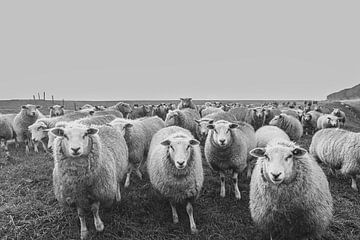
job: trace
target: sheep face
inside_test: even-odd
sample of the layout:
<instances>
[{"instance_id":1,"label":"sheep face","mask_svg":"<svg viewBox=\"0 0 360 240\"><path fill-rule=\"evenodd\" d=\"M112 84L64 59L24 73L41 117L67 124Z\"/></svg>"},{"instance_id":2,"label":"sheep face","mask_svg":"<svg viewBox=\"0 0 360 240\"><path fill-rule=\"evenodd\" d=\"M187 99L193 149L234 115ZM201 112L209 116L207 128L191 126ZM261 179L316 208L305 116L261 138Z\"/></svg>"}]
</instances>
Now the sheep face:
<instances>
[{"instance_id":1,"label":"sheep face","mask_svg":"<svg viewBox=\"0 0 360 240\"><path fill-rule=\"evenodd\" d=\"M150 113L152 109L152 106L150 105L145 105L144 104L143 109L145 113Z\"/></svg>"},{"instance_id":2,"label":"sheep face","mask_svg":"<svg viewBox=\"0 0 360 240\"><path fill-rule=\"evenodd\" d=\"M303 121L306 122L310 122L312 118L312 115L310 114L305 114L303 117Z\"/></svg>"},{"instance_id":3,"label":"sheep face","mask_svg":"<svg viewBox=\"0 0 360 240\"><path fill-rule=\"evenodd\" d=\"M173 126L177 124L177 122L178 112L174 111L169 111L166 117L165 122L166 126Z\"/></svg>"},{"instance_id":4,"label":"sheep face","mask_svg":"<svg viewBox=\"0 0 360 240\"><path fill-rule=\"evenodd\" d=\"M122 136L125 136L126 131L134 125L125 121L116 119L117 120L112 121L109 125L110 125L116 129L120 132Z\"/></svg>"},{"instance_id":5,"label":"sheep face","mask_svg":"<svg viewBox=\"0 0 360 240\"><path fill-rule=\"evenodd\" d=\"M327 118L327 122L329 126L329 127L336 128L339 126L339 119L337 117L333 118L334 117L329 117Z\"/></svg>"},{"instance_id":6,"label":"sheep face","mask_svg":"<svg viewBox=\"0 0 360 240\"><path fill-rule=\"evenodd\" d=\"M26 114L26 115L31 117L35 117L37 114L37 109L40 109L41 107L41 106L29 104L25 105L24 105L21 107L23 112L24 110Z\"/></svg>"},{"instance_id":7,"label":"sheep face","mask_svg":"<svg viewBox=\"0 0 360 240\"><path fill-rule=\"evenodd\" d=\"M339 117L340 115L341 117L340 109L336 108L335 107L332 113L334 115Z\"/></svg>"},{"instance_id":8,"label":"sheep face","mask_svg":"<svg viewBox=\"0 0 360 240\"><path fill-rule=\"evenodd\" d=\"M29 126L28 128L31 134L32 138L32 140L37 141L41 141L42 139L47 137L47 131L46 133L47 126L42 122L38 122Z\"/></svg>"},{"instance_id":9,"label":"sheep face","mask_svg":"<svg viewBox=\"0 0 360 240\"><path fill-rule=\"evenodd\" d=\"M213 120L212 119L204 118L203 119L197 120L195 120L199 127L200 138L204 141L207 135L209 130L208 127L209 124L213 124Z\"/></svg>"},{"instance_id":10,"label":"sheep face","mask_svg":"<svg viewBox=\"0 0 360 240\"><path fill-rule=\"evenodd\" d=\"M222 148L225 148L232 144L233 140L231 130L237 128L239 124L231 123L227 121L219 120L221 121L218 121L213 124L208 124L208 129L210 129L213 133L211 137L212 137L213 142Z\"/></svg>"},{"instance_id":11,"label":"sheep face","mask_svg":"<svg viewBox=\"0 0 360 240\"><path fill-rule=\"evenodd\" d=\"M117 105L117 109L122 112L123 112L125 116L133 111L132 110L132 109L130 105L126 103L120 102L122 103L118 103Z\"/></svg>"},{"instance_id":12,"label":"sheep face","mask_svg":"<svg viewBox=\"0 0 360 240\"><path fill-rule=\"evenodd\" d=\"M50 108L50 115L51 117L64 115L64 106L56 105L52 106Z\"/></svg>"},{"instance_id":13,"label":"sheep face","mask_svg":"<svg viewBox=\"0 0 360 240\"><path fill-rule=\"evenodd\" d=\"M199 144L198 140L188 138L183 136L180 136L165 140L164 141L160 143L168 148L168 153L170 158L173 162L176 168L179 169L184 169L188 164L192 154L192 147Z\"/></svg>"},{"instance_id":14,"label":"sheep face","mask_svg":"<svg viewBox=\"0 0 360 240\"><path fill-rule=\"evenodd\" d=\"M265 148L256 148L250 151L250 154L256 157L261 158L262 169L262 173L266 180L275 185L278 185L282 183L289 183L293 179L296 174L294 171L294 162L297 158L301 157L307 153L305 149L295 146L277 145L269 146Z\"/></svg>"},{"instance_id":15,"label":"sheep face","mask_svg":"<svg viewBox=\"0 0 360 240\"><path fill-rule=\"evenodd\" d=\"M97 128L88 128L84 126L74 126L70 126L63 128L58 126L51 131L55 136L63 138L61 142L63 153L66 157L72 157L72 158L76 157L87 156L91 149L91 142L89 136L92 135L97 134L98 130Z\"/></svg>"},{"instance_id":16,"label":"sheep face","mask_svg":"<svg viewBox=\"0 0 360 240\"><path fill-rule=\"evenodd\" d=\"M192 102L192 98L180 98L181 104L181 105L183 108L190 107Z\"/></svg>"},{"instance_id":17,"label":"sheep face","mask_svg":"<svg viewBox=\"0 0 360 240\"><path fill-rule=\"evenodd\" d=\"M279 115L274 117L269 123L269 125L271 125L276 126L282 123L286 115L285 114L281 114Z\"/></svg>"}]
</instances>

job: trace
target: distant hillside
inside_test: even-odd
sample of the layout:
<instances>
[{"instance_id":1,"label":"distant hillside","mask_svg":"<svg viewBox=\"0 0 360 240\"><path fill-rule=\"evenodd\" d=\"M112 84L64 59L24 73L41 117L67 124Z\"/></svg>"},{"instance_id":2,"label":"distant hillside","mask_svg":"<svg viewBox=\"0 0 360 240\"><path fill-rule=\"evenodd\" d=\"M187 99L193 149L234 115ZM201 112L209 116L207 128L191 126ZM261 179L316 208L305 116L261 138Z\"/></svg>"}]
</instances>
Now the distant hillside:
<instances>
[{"instance_id":1,"label":"distant hillside","mask_svg":"<svg viewBox=\"0 0 360 240\"><path fill-rule=\"evenodd\" d=\"M360 84L359 84L355 86L354 87L342 90L338 92L333 93L327 96L327 100L343 100L356 99L360 99Z\"/></svg>"}]
</instances>

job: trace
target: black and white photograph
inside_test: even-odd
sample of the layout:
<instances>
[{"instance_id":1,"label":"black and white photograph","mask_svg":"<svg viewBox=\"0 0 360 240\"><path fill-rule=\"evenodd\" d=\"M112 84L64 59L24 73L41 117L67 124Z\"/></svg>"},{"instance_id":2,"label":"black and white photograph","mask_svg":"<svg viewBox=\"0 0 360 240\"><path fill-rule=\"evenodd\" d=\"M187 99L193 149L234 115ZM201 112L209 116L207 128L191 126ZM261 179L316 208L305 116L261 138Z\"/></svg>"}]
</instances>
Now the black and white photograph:
<instances>
[{"instance_id":1,"label":"black and white photograph","mask_svg":"<svg viewBox=\"0 0 360 240\"><path fill-rule=\"evenodd\" d=\"M360 240L360 234L360 7L359 1L311 0L235 1L195 0L191 1L147 0L130 1L120 0L2 0L0 4L0 240L155 240L180 239L201 240Z\"/></svg>"}]
</instances>

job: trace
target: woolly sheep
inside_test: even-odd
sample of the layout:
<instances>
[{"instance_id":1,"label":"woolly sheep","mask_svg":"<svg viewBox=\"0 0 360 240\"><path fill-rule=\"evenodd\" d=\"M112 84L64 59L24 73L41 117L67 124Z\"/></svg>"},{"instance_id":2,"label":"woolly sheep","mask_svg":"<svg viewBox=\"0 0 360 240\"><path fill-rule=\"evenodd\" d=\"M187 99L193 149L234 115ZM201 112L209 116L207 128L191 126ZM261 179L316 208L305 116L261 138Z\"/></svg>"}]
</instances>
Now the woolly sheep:
<instances>
[{"instance_id":1,"label":"woolly sheep","mask_svg":"<svg viewBox=\"0 0 360 240\"><path fill-rule=\"evenodd\" d=\"M89 109L94 109L95 111L95 107L89 104L86 104L79 108L80 110Z\"/></svg>"},{"instance_id":2,"label":"woolly sheep","mask_svg":"<svg viewBox=\"0 0 360 240\"><path fill-rule=\"evenodd\" d=\"M317 129L334 128L338 128L339 126L338 116L337 118L336 116L329 114L325 114L321 116L320 116L317 121Z\"/></svg>"},{"instance_id":3,"label":"woolly sheep","mask_svg":"<svg viewBox=\"0 0 360 240\"><path fill-rule=\"evenodd\" d=\"M104 225L99 215L99 210L100 206L108 207L115 201L119 202L121 198L120 187L120 182L123 178L126 172L128 163L128 151L125 140L118 131L111 127L107 126L103 126L99 128L87 127L80 124L69 124L63 128L56 128L52 130L52 133L57 136L54 143L54 159L53 182L55 196L61 205L66 206L76 206L80 221L81 229L81 239L85 239L88 233L86 225L85 214L85 209L91 209L94 217L94 224L97 231L103 231Z\"/></svg>"},{"instance_id":4,"label":"woolly sheep","mask_svg":"<svg viewBox=\"0 0 360 240\"><path fill-rule=\"evenodd\" d=\"M104 115L102 116L91 116L75 120L74 123L78 123L81 124L88 126L95 125L103 125L109 123L115 119L117 118L113 115Z\"/></svg>"},{"instance_id":5,"label":"woolly sheep","mask_svg":"<svg viewBox=\"0 0 360 240\"><path fill-rule=\"evenodd\" d=\"M250 184L250 202L249 204L251 216L256 226L268 237L276 239L318 239L325 231L329 225L332 219L333 206L332 197L329 190L329 185L325 174L313 158L308 154L306 150L296 145L292 142L281 140L272 143L265 148L257 148L252 150L251 154L258 158L256 165L253 172Z\"/></svg>"},{"instance_id":6,"label":"woolly sheep","mask_svg":"<svg viewBox=\"0 0 360 240\"><path fill-rule=\"evenodd\" d=\"M192 134L194 136L198 139L199 139L199 130L196 122L194 121L200 119L200 115L196 110L189 108L185 108L183 109L177 109L172 111L170 110L167 115L165 122L166 127L167 126L178 126L189 130Z\"/></svg>"},{"instance_id":7,"label":"woolly sheep","mask_svg":"<svg viewBox=\"0 0 360 240\"><path fill-rule=\"evenodd\" d=\"M142 118L136 120L124 119L116 119L109 124L118 129L123 135L127 144L129 152L129 168L126 179L125 183L125 187L128 187L130 183L130 176L133 171L137 171L136 172L141 179L142 175L140 169L144 162L148 153L150 145L151 140L154 134L161 129L165 127L165 122L160 118L156 116L152 117Z\"/></svg>"},{"instance_id":8,"label":"woolly sheep","mask_svg":"<svg viewBox=\"0 0 360 240\"><path fill-rule=\"evenodd\" d=\"M265 118L264 125L268 125L272 119L276 116L281 114L281 110L277 108L265 108L265 113L264 111Z\"/></svg>"},{"instance_id":9,"label":"woolly sheep","mask_svg":"<svg viewBox=\"0 0 360 240\"><path fill-rule=\"evenodd\" d=\"M208 107L204 109L200 112L201 117L204 117L211 114L216 113L223 112L225 111L220 108L210 107Z\"/></svg>"},{"instance_id":10,"label":"woolly sheep","mask_svg":"<svg viewBox=\"0 0 360 240\"><path fill-rule=\"evenodd\" d=\"M334 108L331 114L337 117L338 117L339 123L343 124L341 125L344 126L346 120L346 116L344 112L337 108Z\"/></svg>"},{"instance_id":11,"label":"woolly sheep","mask_svg":"<svg viewBox=\"0 0 360 240\"><path fill-rule=\"evenodd\" d=\"M308 134L310 130L311 135L312 134L314 134L316 129L317 129L317 122L319 117L322 116L322 113L315 111L310 111L306 113L305 113L302 118L301 121L305 134Z\"/></svg>"},{"instance_id":12,"label":"woolly sheep","mask_svg":"<svg viewBox=\"0 0 360 240\"><path fill-rule=\"evenodd\" d=\"M154 136L151 142L147 163L148 172L152 186L163 196L169 200L172 211L173 222L178 224L178 215L175 206L176 203L182 203L186 202L186 209L189 217L191 233L195 234L198 232L193 215L193 202L197 199L200 193L204 180L201 153L198 140L197 142L189 131L177 126L171 126L159 130Z\"/></svg>"},{"instance_id":13,"label":"woolly sheep","mask_svg":"<svg viewBox=\"0 0 360 240\"><path fill-rule=\"evenodd\" d=\"M60 116L64 115L65 111L64 113L64 106L58 105L54 105L49 108L50 110L50 114L49 112L50 117L53 117Z\"/></svg>"},{"instance_id":14,"label":"woolly sheep","mask_svg":"<svg viewBox=\"0 0 360 240\"><path fill-rule=\"evenodd\" d=\"M13 127L13 121L17 114L0 114L0 147L5 150L6 156L9 160L10 156L10 154L8 148L8 141L14 139L15 137L15 133Z\"/></svg>"},{"instance_id":15,"label":"woolly sheep","mask_svg":"<svg viewBox=\"0 0 360 240\"><path fill-rule=\"evenodd\" d=\"M109 110L115 110L119 111L123 114L124 118L128 118L128 116L132 111L132 110L131 106L127 103L122 102L118 102L118 103L114 105L107 108Z\"/></svg>"},{"instance_id":16,"label":"woolly sheep","mask_svg":"<svg viewBox=\"0 0 360 240\"><path fill-rule=\"evenodd\" d=\"M350 176L352 181L351 187L358 192L358 188L356 182L356 175L360 174L360 162L359 158L360 154L360 133L357 133L341 129L327 128L328 129L323 129L315 133L312 140L309 150L314 157L327 165L332 169L339 169L342 174L346 176Z\"/></svg>"},{"instance_id":17,"label":"woolly sheep","mask_svg":"<svg viewBox=\"0 0 360 240\"><path fill-rule=\"evenodd\" d=\"M46 117L38 110L42 107L30 104L27 104L22 106L20 111L15 117L13 123L13 127L16 137L16 139L18 143L23 142L25 142L26 150L27 154L29 152L29 148L30 134L28 127L34 123L37 119Z\"/></svg>"},{"instance_id":18,"label":"woolly sheep","mask_svg":"<svg viewBox=\"0 0 360 240\"><path fill-rule=\"evenodd\" d=\"M152 116L152 110L153 110L151 105L143 105L140 107L134 108L132 112L130 113L129 118L131 119L135 119L139 118Z\"/></svg>"},{"instance_id":19,"label":"woolly sheep","mask_svg":"<svg viewBox=\"0 0 360 240\"><path fill-rule=\"evenodd\" d=\"M282 112L280 113L284 113L288 115L298 119L299 119L300 121L298 112L294 109L284 109L280 111Z\"/></svg>"},{"instance_id":20,"label":"woolly sheep","mask_svg":"<svg viewBox=\"0 0 360 240\"><path fill-rule=\"evenodd\" d=\"M276 116L271 120L269 124L275 126L276 126L285 131L290 138L290 140L296 141L300 139L303 133L303 128L300 121L296 118L283 113L277 116Z\"/></svg>"},{"instance_id":21,"label":"woolly sheep","mask_svg":"<svg viewBox=\"0 0 360 240\"><path fill-rule=\"evenodd\" d=\"M177 109L183 109L188 108L192 109L197 110L197 109L196 105L192 102L192 98L180 98L180 101L177 107Z\"/></svg>"},{"instance_id":22,"label":"woolly sheep","mask_svg":"<svg viewBox=\"0 0 360 240\"><path fill-rule=\"evenodd\" d=\"M224 172L227 170L233 170L233 176L235 195L236 199L240 199L241 195L238 186L238 174L242 172L247 167L247 163L251 158L249 151L255 147L255 133L253 127L246 123L233 123L223 120L219 120L212 124L209 124L208 127L210 130L207 137L204 150L206 159L212 169L220 173L221 188L220 193L220 197L225 197L225 177Z\"/></svg>"},{"instance_id":23,"label":"woolly sheep","mask_svg":"<svg viewBox=\"0 0 360 240\"><path fill-rule=\"evenodd\" d=\"M159 117L163 120L165 121L168 110L167 106L164 104L161 104L157 105L154 109L154 114Z\"/></svg>"},{"instance_id":24,"label":"woolly sheep","mask_svg":"<svg viewBox=\"0 0 360 240\"><path fill-rule=\"evenodd\" d=\"M123 118L123 114L119 111L115 110L104 109L106 110L95 111L93 115L94 116L99 116L112 115L118 118Z\"/></svg>"},{"instance_id":25,"label":"woolly sheep","mask_svg":"<svg viewBox=\"0 0 360 240\"><path fill-rule=\"evenodd\" d=\"M256 144L257 147L265 147L272 141L274 141L274 139L280 139L288 141L290 141L290 139L288 135L281 129L275 126L264 126L260 128L255 132Z\"/></svg>"}]
</instances>

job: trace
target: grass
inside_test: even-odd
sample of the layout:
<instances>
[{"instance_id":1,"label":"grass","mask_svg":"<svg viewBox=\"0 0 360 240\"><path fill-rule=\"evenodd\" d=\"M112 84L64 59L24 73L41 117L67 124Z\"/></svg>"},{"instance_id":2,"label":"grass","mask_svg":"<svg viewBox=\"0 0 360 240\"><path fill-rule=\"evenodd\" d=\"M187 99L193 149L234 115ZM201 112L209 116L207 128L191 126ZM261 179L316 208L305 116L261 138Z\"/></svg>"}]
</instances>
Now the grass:
<instances>
[{"instance_id":1,"label":"grass","mask_svg":"<svg viewBox=\"0 0 360 240\"><path fill-rule=\"evenodd\" d=\"M249 180L244 177L240 178L240 187L242 198L239 202L235 200L230 175L226 178L226 196L223 200L219 195L220 183L218 175L210 170L204 159L205 179L202 193L194 206L195 221L200 232L197 236L191 236L189 228L189 222L184 206L178 208L180 224L173 224L170 206L167 201L159 196L152 190L147 175L142 181L133 175L130 187L122 191L122 202L110 209L101 210L100 215L105 225L105 229L101 234L95 231L91 215L86 219L90 233L90 239L256 239L261 239L261 235L252 223L249 210ZM62 209L54 197L52 189L52 175L53 163L50 157L43 153L25 155L24 148L17 150L10 146L10 152L14 155L14 160L10 162L5 161L3 152L0 157L0 239L79 239L80 226L75 209ZM334 201L334 218L330 227L323 238L331 240L340 239L348 240L359 239L360 233L360 199L359 194L351 189L350 178L330 175L328 169L324 168L330 184L331 191ZM347 113L348 119L345 128L360 132L360 126L357 115L339 103L325 103L323 108L339 107ZM306 148L310 146L311 136L304 136L298 143Z\"/></svg>"}]
</instances>

